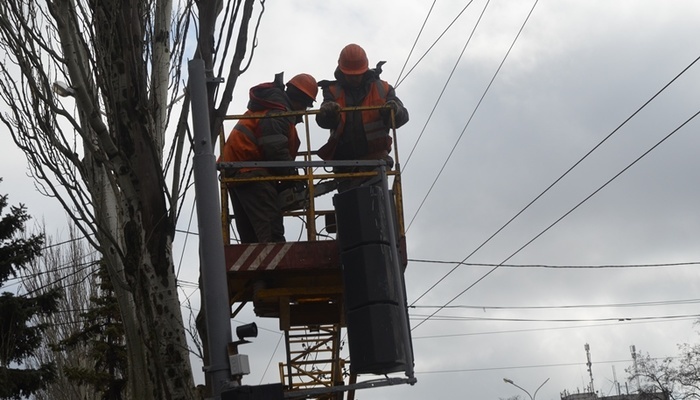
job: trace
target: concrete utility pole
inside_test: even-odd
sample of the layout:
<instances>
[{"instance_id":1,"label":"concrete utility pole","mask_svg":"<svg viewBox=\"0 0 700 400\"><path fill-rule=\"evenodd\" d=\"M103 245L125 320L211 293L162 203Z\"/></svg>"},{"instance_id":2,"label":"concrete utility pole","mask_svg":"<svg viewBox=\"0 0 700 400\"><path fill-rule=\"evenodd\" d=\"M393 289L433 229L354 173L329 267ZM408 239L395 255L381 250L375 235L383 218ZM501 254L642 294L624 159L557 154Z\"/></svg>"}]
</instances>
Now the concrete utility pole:
<instances>
[{"instance_id":1,"label":"concrete utility pole","mask_svg":"<svg viewBox=\"0 0 700 400\"><path fill-rule=\"evenodd\" d=\"M205 313L210 365L204 366L205 373L209 376L212 387L212 399L220 399L222 391L231 385L227 347L231 339L230 313L223 243L220 221L219 188L216 172L216 159L213 152L212 136L210 132L209 114L204 66L204 60L196 59L188 62L194 141L194 154L193 163L199 234L200 251L201 289L205 303L202 306Z\"/></svg>"}]
</instances>

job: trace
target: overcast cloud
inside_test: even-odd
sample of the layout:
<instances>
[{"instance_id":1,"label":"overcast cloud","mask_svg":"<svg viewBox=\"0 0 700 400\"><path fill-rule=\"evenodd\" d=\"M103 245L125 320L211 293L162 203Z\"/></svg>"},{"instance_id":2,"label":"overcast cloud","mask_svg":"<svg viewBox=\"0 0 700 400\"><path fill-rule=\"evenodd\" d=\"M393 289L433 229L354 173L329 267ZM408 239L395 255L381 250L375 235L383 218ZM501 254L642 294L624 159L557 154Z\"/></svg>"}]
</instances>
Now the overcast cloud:
<instances>
[{"instance_id":1,"label":"overcast cloud","mask_svg":"<svg viewBox=\"0 0 700 400\"><path fill-rule=\"evenodd\" d=\"M492 266L462 265L431 290L427 290L457 264L434 261L462 261L468 256L699 56L700 3L692 0L540 0L488 91L489 85L535 1L491 0L458 64L458 59L487 1L475 0L422 60L418 61L469 1L437 1L403 73L399 75L430 8L430 1L302 1L267 2L251 69L239 79L230 114L244 112L248 88L283 70L287 78L304 71L319 79L331 79L341 47L356 42L365 48L372 64L385 59L383 78L396 86L397 93L410 111L411 121L399 131L399 160L404 169L404 196L410 258L406 278L414 340L417 385L359 391L356 399L501 398L525 394L502 380L507 377L532 392L548 378L537 399L559 399L561 391L583 389L589 382L584 344L591 344L595 389L602 395L614 395L614 376L625 391L625 368L631 367L630 344L655 357L676 356L678 343L698 341L693 323L700 311L698 303L657 306L614 306L624 304L700 300L697 266L573 268L648 264L700 262L700 170L698 160L700 118L691 121L547 231L540 234L700 110L700 66L696 64L507 227L465 261ZM26 163L3 134L2 193L9 193L11 203L24 202L38 219L45 217L58 232L64 224L62 210L36 193L20 167ZM255 342L241 350L250 354L252 374L245 381L249 384L276 382L283 349L275 321L257 319L247 310L235 323L256 321L262 329ZM175 254L183 254L181 279L197 282L197 237L180 237ZM312 140L317 148L328 133L312 125ZM190 225L186 214L178 228L196 231L196 221ZM505 263L471 288L465 290L499 264ZM425 322L425 318L449 303L447 307ZM182 293L198 300L188 288Z\"/></svg>"}]
</instances>

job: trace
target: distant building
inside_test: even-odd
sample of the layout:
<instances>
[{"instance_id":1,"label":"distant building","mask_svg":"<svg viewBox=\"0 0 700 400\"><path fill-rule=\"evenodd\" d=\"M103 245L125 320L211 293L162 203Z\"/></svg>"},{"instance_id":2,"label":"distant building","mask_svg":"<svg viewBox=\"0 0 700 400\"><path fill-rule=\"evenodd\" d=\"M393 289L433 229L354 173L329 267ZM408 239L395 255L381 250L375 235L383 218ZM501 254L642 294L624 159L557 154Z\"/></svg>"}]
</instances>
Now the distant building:
<instances>
[{"instance_id":1,"label":"distant building","mask_svg":"<svg viewBox=\"0 0 700 400\"><path fill-rule=\"evenodd\" d=\"M660 393L647 393L633 394L619 395L604 397L599 398L602 400L670 400L670 397L668 393L664 393L658 392Z\"/></svg>"},{"instance_id":2,"label":"distant building","mask_svg":"<svg viewBox=\"0 0 700 400\"><path fill-rule=\"evenodd\" d=\"M648 393L626 394L600 397L595 393L582 393L570 394L566 391L561 393L561 400L670 400L669 394L665 393Z\"/></svg>"},{"instance_id":3,"label":"distant building","mask_svg":"<svg viewBox=\"0 0 700 400\"><path fill-rule=\"evenodd\" d=\"M564 400L599 400L597 394L589 392L581 393L569 394L568 390L563 392L561 394L561 399Z\"/></svg>"},{"instance_id":4,"label":"distant building","mask_svg":"<svg viewBox=\"0 0 700 400\"><path fill-rule=\"evenodd\" d=\"M566 391L565 391L561 393L561 399L564 400L598 400L598 396L594 393L582 393L570 394Z\"/></svg>"},{"instance_id":5,"label":"distant building","mask_svg":"<svg viewBox=\"0 0 700 400\"><path fill-rule=\"evenodd\" d=\"M610 396L605 396L599 397L594 389L590 348L589 344L583 345L586 352L587 360L586 366L590 377L590 384L585 387L585 392L581 393L577 388L578 393L572 394L565 390L560 393L561 400L670 400L670 394L662 392L648 393L621 394ZM630 348L635 368L636 370L636 349L633 344ZM620 386L616 381L617 391L620 394L621 390ZM627 388L626 383L624 388ZM613 368L613 375L614 373L614 366Z\"/></svg>"}]
</instances>

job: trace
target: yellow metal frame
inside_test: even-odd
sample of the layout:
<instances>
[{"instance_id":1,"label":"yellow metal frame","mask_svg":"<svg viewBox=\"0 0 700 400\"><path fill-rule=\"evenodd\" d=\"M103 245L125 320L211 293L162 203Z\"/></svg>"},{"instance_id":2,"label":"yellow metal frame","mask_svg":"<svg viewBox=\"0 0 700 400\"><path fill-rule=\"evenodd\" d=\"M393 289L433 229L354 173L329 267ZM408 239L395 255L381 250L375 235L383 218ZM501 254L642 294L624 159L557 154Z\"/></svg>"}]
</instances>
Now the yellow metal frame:
<instances>
[{"instance_id":1,"label":"yellow metal frame","mask_svg":"<svg viewBox=\"0 0 700 400\"><path fill-rule=\"evenodd\" d=\"M292 390L306 389L316 387L331 387L343 381L343 373L344 361L339 357L340 339L340 326L336 324L319 326L311 328L306 327L290 329L285 334L287 345L288 363L279 363L280 380L285 383L288 388Z\"/></svg>"},{"instance_id":2,"label":"yellow metal frame","mask_svg":"<svg viewBox=\"0 0 700 400\"><path fill-rule=\"evenodd\" d=\"M328 325L302 326L290 326L290 303L298 304L307 301L323 300L342 301L342 287L325 284L321 287L300 287L261 289L256 292L255 300L279 303L280 329L285 331L287 355L287 362L279 364L281 381L289 391L343 385L345 362L340 356L340 331L344 323L342 309L335 323ZM231 235L232 223L229 208L228 184L261 181L305 181L308 192L308 206L303 210L289 211L284 213L284 217L302 217L309 242L320 240L321 237L316 230L316 219L320 216L334 214L333 209L316 209L314 184L322 181L341 178L356 178L376 176L379 172L315 173L313 167L306 166L304 174L289 176L269 176L249 178L234 178L221 176L221 221L225 245L232 245ZM393 193L396 208L399 236L405 237L400 163L393 110L391 116L392 126L391 133L393 145L394 169L386 172L387 176L393 176L393 182L390 186ZM310 132L309 115L317 114L318 110L277 113L273 117L304 116L306 147L300 154L304 161L312 161L317 155L312 149ZM348 107L340 110L344 112L385 108L385 105L375 107ZM246 115L230 115L224 120L236 120L262 117ZM317 399L337 399L338 393L322 395ZM223 129L220 133L220 151L222 151L226 138ZM351 385L356 382L356 375L351 374L349 378ZM354 390L349 390L348 399L354 399ZM320 332L317 338L308 332ZM232 298L232 302L239 302L241 298ZM302 349L293 349L299 343Z\"/></svg>"},{"instance_id":3,"label":"yellow metal frame","mask_svg":"<svg viewBox=\"0 0 700 400\"><path fill-rule=\"evenodd\" d=\"M303 214L297 211L284 212L284 216L306 216L304 225L307 233L307 241L313 241L318 240L315 222L317 216L334 213L334 210L316 210L314 183L326 180L345 178L357 178L375 176L379 173L373 171L363 172L331 173L314 173L313 168L306 166L304 174L289 176L269 176L245 178L233 178L222 176L220 180L221 184L221 205L222 227L225 243L231 244L231 217L229 213L228 183L240 183L260 181L305 181L308 192L309 205ZM387 175L395 177L391 186L397 211L397 219L400 236L404 237L405 231L401 182L400 175L400 161L393 109L391 115L392 127L391 132L393 147L393 157L395 161L394 169L387 171ZM317 114L320 110L306 110L277 113L272 116L231 115L225 117L225 120L231 120L298 116L303 116L305 127L306 149L300 152L304 161L312 161L316 154L311 148L311 142L309 116ZM346 112L388 108L384 106L373 106L371 107L347 107L340 110ZM222 153L226 137L223 128L219 135L220 151ZM293 166L294 161L289 164Z\"/></svg>"}]
</instances>

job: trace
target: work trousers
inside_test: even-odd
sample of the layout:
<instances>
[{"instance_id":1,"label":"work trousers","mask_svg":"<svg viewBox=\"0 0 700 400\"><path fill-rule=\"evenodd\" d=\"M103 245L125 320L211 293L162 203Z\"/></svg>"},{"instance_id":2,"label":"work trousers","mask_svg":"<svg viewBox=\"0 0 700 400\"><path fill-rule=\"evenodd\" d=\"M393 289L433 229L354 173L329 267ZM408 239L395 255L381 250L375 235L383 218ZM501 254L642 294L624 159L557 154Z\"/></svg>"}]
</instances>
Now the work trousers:
<instances>
[{"instance_id":1,"label":"work trousers","mask_svg":"<svg viewBox=\"0 0 700 400\"><path fill-rule=\"evenodd\" d=\"M285 242L282 212L277 201L278 193L274 182L269 181L265 182L250 182L229 186L229 192L232 202L236 227L239 234L241 243L252 243Z\"/></svg>"}]
</instances>

